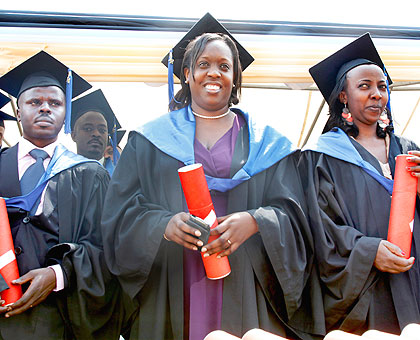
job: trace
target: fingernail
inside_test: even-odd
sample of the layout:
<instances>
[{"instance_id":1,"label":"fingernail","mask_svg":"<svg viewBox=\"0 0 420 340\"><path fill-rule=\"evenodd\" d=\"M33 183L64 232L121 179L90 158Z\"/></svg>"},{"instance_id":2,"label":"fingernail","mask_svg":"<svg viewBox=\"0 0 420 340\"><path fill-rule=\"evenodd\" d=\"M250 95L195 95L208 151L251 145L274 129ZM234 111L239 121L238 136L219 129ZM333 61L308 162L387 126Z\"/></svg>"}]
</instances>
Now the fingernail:
<instances>
[{"instance_id":1,"label":"fingernail","mask_svg":"<svg viewBox=\"0 0 420 340\"><path fill-rule=\"evenodd\" d=\"M222 257L219 255L217 255L217 259L220 259Z\"/></svg>"},{"instance_id":2,"label":"fingernail","mask_svg":"<svg viewBox=\"0 0 420 340\"><path fill-rule=\"evenodd\" d=\"M206 253L202 256L204 257L208 257L209 255L210 254Z\"/></svg>"},{"instance_id":3,"label":"fingernail","mask_svg":"<svg viewBox=\"0 0 420 340\"><path fill-rule=\"evenodd\" d=\"M202 245L203 247L203 243L200 239L197 243L197 245L201 247Z\"/></svg>"},{"instance_id":4,"label":"fingernail","mask_svg":"<svg viewBox=\"0 0 420 340\"><path fill-rule=\"evenodd\" d=\"M9 318L9 314L5 314L5 317L8 318Z\"/></svg>"},{"instance_id":5,"label":"fingernail","mask_svg":"<svg viewBox=\"0 0 420 340\"><path fill-rule=\"evenodd\" d=\"M203 253L207 252L207 249L206 248L202 248L201 250Z\"/></svg>"},{"instance_id":6,"label":"fingernail","mask_svg":"<svg viewBox=\"0 0 420 340\"><path fill-rule=\"evenodd\" d=\"M196 230L195 233L195 235L199 237L200 235L201 237L201 232L198 230Z\"/></svg>"},{"instance_id":7,"label":"fingernail","mask_svg":"<svg viewBox=\"0 0 420 340\"><path fill-rule=\"evenodd\" d=\"M406 167L406 170L410 171L411 169L411 167Z\"/></svg>"},{"instance_id":8,"label":"fingernail","mask_svg":"<svg viewBox=\"0 0 420 340\"><path fill-rule=\"evenodd\" d=\"M195 246L193 246L192 248L193 250L197 250L199 249Z\"/></svg>"}]
</instances>

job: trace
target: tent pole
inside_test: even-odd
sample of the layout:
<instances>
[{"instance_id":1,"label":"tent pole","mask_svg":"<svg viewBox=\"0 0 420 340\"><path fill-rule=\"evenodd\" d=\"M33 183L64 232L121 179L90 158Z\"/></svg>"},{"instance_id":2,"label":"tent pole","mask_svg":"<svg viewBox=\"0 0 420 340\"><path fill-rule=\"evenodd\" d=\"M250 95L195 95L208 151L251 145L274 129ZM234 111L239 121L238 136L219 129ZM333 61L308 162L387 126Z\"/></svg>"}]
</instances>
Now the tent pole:
<instances>
[{"instance_id":1,"label":"tent pole","mask_svg":"<svg viewBox=\"0 0 420 340\"><path fill-rule=\"evenodd\" d=\"M403 130L402 131L401 136L403 135L411 120L414 115L415 112L418 106L420 101L420 97L419 97L415 106L405 126Z\"/></svg>"},{"instance_id":2,"label":"tent pole","mask_svg":"<svg viewBox=\"0 0 420 340\"><path fill-rule=\"evenodd\" d=\"M298 147L300 146L301 142L304 132L306 125L307 119L308 117L311 100L312 95L312 91L309 91L308 99L307 104L304 120L303 122L301 131L298 143Z\"/></svg>"},{"instance_id":3,"label":"tent pole","mask_svg":"<svg viewBox=\"0 0 420 340\"><path fill-rule=\"evenodd\" d=\"M305 146L314 128L322 110L325 104L325 99L323 99L318 110L316 115L308 132L307 136L306 136L304 141L301 147L302 148Z\"/></svg>"}]
</instances>

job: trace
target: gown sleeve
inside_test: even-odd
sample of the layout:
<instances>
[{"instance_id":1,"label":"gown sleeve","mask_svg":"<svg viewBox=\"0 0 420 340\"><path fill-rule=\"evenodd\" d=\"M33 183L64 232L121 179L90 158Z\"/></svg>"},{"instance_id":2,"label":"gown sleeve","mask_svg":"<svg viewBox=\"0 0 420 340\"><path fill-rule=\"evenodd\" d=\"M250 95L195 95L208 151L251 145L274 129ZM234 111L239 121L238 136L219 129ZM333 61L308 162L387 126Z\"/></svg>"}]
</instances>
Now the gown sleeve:
<instances>
[{"instance_id":1,"label":"gown sleeve","mask_svg":"<svg viewBox=\"0 0 420 340\"><path fill-rule=\"evenodd\" d=\"M107 268L104 257L100 224L105 195L109 181L109 175L103 167L95 163L84 163L58 175L57 186L59 222L60 229L59 236L59 243L50 249L47 255L47 261L51 259L59 260L69 285L57 295L59 306L64 316L68 320L74 336L81 339L118 339L124 317L120 300L122 293L118 281L112 276Z\"/></svg>"},{"instance_id":2,"label":"gown sleeve","mask_svg":"<svg viewBox=\"0 0 420 340\"><path fill-rule=\"evenodd\" d=\"M105 255L106 261L112 273L117 276L124 289L132 299L137 295L147 280L153 264L160 248L165 246L167 242L162 238L170 218L175 214L156 202L174 201L172 197L167 198L174 190L156 182L158 180L164 180L174 175L159 172L171 167L161 165L159 155L160 151L156 148L142 136L132 131L115 170L107 193L102 222ZM166 181L171 185L177 185L179 181ZM171 168L173 173L177 176L176 168ZM174 200L180 201L181 197Z\"/></svg>"},{"instance_id":3,"label":"gown sleeve","mask_svg":"<svg viewBox=\"0 0 420 340\"><path fill-rule=\"evenodd\" d=\"M346 203L361 198L348 195L345 188L340 188L336 185L331 172L330 163L326 160L326 156L312 151L304 151L298 164L308 204L308 213L314 240L315 255L323 290L323 296L327 331L339 323L341 323L350 310L359 311L354 315L348 316L363 321L366 316L369 297L369 288L375 284L376 270L372 269L381 237L367 237L350 224L351 218L349 212L349 208ZM338 171L344 176L350 175L347 163L343 163Z\"/></svg>"},{"instance_id":4,"label":"gown sleeve","mask_svg":"<svg viewBox=\"0 0 420 340\"><path fill-rule=\"evenodd\" d=\"M300 152L296 152L284 158L269 170L264 186L264 192L263 207L248 211L257 221L263 244L277 279L280 284L287 312L288 323L295 328L310 332L321 334L325 331L322 306L322 301L316 274L313 267L314 259L314 246L311 232L306 214L306 206L301 183L297 170L297 163ZM256 253L250 258L259 257Z\"/></svg>"}]
</instances>

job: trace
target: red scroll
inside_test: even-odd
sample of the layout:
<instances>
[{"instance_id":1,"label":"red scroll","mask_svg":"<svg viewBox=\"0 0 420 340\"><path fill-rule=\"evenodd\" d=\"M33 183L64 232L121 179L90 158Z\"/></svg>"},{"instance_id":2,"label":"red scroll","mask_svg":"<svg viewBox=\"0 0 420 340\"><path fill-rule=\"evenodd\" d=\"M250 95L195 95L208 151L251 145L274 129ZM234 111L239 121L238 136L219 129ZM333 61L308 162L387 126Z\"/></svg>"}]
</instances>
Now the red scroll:
<instances>
[{"instance_id":1,"label":"red scroll","mask_svg":"<svg viewBox=\"0 0 420 340\"><path fill-rule=\"evenodd\" d=\"M388 241L399 246L401 250L405 253L405 258L410 258L412 237L413 228L418 179L410 174L405 167L416 166L417 164L412 162L408 162L407 159L413 155L398 155L396 158L396 163L394 180L393 193L391 203L390 217L388 231Z\"/></svg>"},{"instance_id":2,"label":"red scroll","mask_svg":"<svg viewBox=\"0 0 420 340\"><path fill-rule=\"evenodd\" d=\"M186 201L190 214L199 217L209 224L211 229L215 228L218 224L214 208L202 166L200 163L182 167L178 171ZM207 277L210 279L220 279L226 277L231 271L228 259L227 257L217 258L217 253L204 258L202 253L202 257ZM219 237L217 236L209 236L209 243Z\"/></svg>"},{"instance_id":3,"label":"red scroll","mask_svg":"<svg viewBox=\"0 0 420 340\"><path fill-rule=\"evenodd\" d=\"M14 246L5 202L3 198L0 198L0 273L10 288L0 292L1 299L5 301L4 306L16 302L22 295L21 285L14 285L10 282L19 278L19 273L16 259L14 251Z\"/></svg>"}]
</instances>

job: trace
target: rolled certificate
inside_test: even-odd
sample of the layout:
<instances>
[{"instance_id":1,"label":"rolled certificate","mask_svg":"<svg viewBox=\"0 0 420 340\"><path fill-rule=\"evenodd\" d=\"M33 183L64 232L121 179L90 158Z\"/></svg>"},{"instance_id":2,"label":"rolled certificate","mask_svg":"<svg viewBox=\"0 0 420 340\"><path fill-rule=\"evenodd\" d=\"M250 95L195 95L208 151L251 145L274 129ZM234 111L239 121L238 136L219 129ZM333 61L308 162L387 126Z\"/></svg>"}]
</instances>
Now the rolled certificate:
<instances>
[{"instance_id":1,"label":"rolled certificate","mask_svg":"<svg viewBox=\"0 0 420 340\"><path fill-rule=\"evenodd\" d=\"M400 248L405 254L405 258L410 258L414 219L417 188L418 179L410 174L405 167L415 166L418 164L406 160L412 155L398 155L396 158L396 162L394 180L393 190L388 231L388 241L400 247Z\"/></svg>"},{"instance_id":2,"label":"rolled certificate","mask_svg":"<svg viewBox=\"0 0 420 340\"><path fill-rule=\"evenodd\" d=\"M10 282L19 278L19 273L14 248L9 221L5 202L3 198L0 198L0 274L4 279L9 287L9 288L0 292L1 299L5 301L4 305L12 304L18 300L22 295L21 285L14 285Z\"/></svg>"},{"instance_id":3,"label":"rolled certificate","mask_svg":"<svg viewBox=\"0 0 420 340\"><path fill-rule=\"evenodd\" d=\"M189 213L202 219L209 225L211 229L215 228L218 224L213 204L208 187L203 169L201 164L197 163L179 168L178 172L186 201L188 207ZM217 253L204 258L201 253L207 277L214 280L223 278L230 274L231 270L227 256L217 259ZM218 238L218 236L209 236L209 243Z\"/></svg>"}]
</instances>

